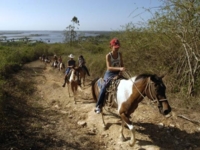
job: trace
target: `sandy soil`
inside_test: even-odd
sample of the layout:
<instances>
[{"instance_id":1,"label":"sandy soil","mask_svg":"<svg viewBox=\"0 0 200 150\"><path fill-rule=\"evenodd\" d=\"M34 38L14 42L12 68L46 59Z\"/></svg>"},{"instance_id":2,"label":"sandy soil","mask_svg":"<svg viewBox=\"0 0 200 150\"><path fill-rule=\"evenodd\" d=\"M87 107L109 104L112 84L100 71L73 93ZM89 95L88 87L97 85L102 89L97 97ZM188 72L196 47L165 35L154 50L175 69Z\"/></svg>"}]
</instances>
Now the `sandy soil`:
<instances>
[{"instance_id":1,"label":"sandy soil","mask_svg":"<svg viewBox=\"0 0 200 150\"><path fill-rule=\"evenodd\" d=\"M13 120L11 121L6 121L6 127L2 127L0 149L19 150L72 150L158 150L200 150L200 124L191 121L200 121L199 112L191 112L173 107L172 117L166 118L160 114L156 105L149 102L149 99L144 99L132 116L131 120L133 121L136 129L136 137L137 141L134 147L129 147L130 133L127 127L124 129L125 136L127 140L123 142L119 140L120 119L117 115L115 110L113 108L109 111L104 110L105 114L105 120L108 126L108 130L104 130L101 118L101 115L94 113L95 102L92 97L90 82L96 77L87 77L86 86L82 89L79 88L78 93L78 101L76 105L74 102L73 96L69 97L67 87L63 88L62 86L64 74L64 71L59 72L58 69L53 68L49 65L45 66L41 61L35 61L24 66L23 70L15 76L15 82L11 82L9 86L13 87L13 95L7 103L4 110L7 120ZM20 88L26 92L26 96L20 96L16 88ZM192 120L190 121L177 116L181 115ZM18 86L20 82L22 86ZM26 87L33 87L30 89Z\"/></svg>"}]
</instances>

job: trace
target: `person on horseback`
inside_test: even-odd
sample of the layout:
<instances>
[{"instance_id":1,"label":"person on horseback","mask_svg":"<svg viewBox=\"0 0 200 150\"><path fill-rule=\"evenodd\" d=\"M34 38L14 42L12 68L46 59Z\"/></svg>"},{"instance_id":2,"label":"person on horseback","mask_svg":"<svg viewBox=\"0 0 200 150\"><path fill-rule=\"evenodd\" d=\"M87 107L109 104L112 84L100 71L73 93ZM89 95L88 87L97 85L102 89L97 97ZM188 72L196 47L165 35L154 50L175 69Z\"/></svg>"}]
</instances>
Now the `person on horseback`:
<instances>
[{"instance_id":1,"label":"person on horseback","mask_svg":"<svg viewBox=\"0 0 200 150\"><path fill-rule=\"evenodd\" d=\"M59 67L62 62L62 57L60 55L58 58L58 68L61 68Z\"/></svg>"},{"instance_id":2,"label":"person on horseback","mask_svg":"<svg viewBox=\"0 0 200 150\"><path fill-rule=\"evenodd\" d=\"M74 60L74 56L75 55L71 54L68 56L70 59L69 61L68 59L67 68L65 74L63 87L65 87L65 85L67 81L67 79L70 73L71 68L74 68L76 65L76 61Z\"/></svg>"},{"instance_id":3,"label":"person on horseback","mask_svg":"<svg viewBox=\"0 0 200 150\"><path fill-rule=\"evenodd\" d=\"M58 59L59 64L62 63L62 58L61 55Z\"/></svg>"},{"instance_id":4,"label":"person on horseback","mask_svg":"<svg viewBox=\"0 0 200 150\"><path fill-rule=\"evenodd\" d=\"M58 63L58 58L56 54L53 56L53 61L52 65L53 67L57 67Z\"/></svg>"},{"instance_id":5,"label":"person on horseback","mask_svg":"<svg viewBox=\"0 0 200 150\"><path fill-rule=\"evenodd\" d=\"M82 67L86 72L89 77L90 75L90 74L88 70L88 69L85 64L86 64L86 62L83 56L81 54L78 59L78 63L79 67Z\"/></svg>"},{"instance_id":6,"label":"person on horseback","mask_svg":"<svg viewBox=\"0 0 200 150\"><path fill-rule=\"evenodd\" d=\"M102 88L101 89L96 105L95 112L99 114L100 112L101 114L103 104L104 102L105 97L106 89L108 86L110 81L120 73L120 71L125 71L125 68L123 63L122 54L119 52L120 44L119 40L117 38L113 38L110 42L111 53L110 51L106 56L106 62L107 70L104 75L104 82L105 82Z\"/></svg>"},{"instance_id":7,"label":"person on horseback","mask_svg":"<svg viewBox=\"0 0 200 150\"><path fill-rule=\"evenodd\" d=\"M45 57L46 57L44 53L42 56L42 61L45 61Z\"/></svg>"}]
</instances>

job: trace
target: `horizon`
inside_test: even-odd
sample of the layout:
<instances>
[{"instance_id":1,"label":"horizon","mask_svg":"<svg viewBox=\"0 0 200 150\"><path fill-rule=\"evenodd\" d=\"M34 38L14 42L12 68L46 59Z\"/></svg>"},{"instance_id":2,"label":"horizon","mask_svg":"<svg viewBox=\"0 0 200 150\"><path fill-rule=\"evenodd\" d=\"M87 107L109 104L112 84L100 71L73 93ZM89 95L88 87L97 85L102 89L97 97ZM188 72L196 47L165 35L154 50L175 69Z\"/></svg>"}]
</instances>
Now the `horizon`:
<instances>
[{"instance_id":1,"label":"horizon","mask_svg":"<svg viewBox=\"0 0 200 150\"><path fill-rule=\"evenodd\" d=\"M41 41L47 43L63 43L65 39L65 32L63 31L56 31L50 30L46 31L40 30L34 31L36 30L25 30L27 31L21 30L13 30L1 31L0 29L0 41L19 41L23 39L27 39L30 41ZM78 34L84 34L84 36L97 36L101 34L109 34L114 31L77 31Z\"/></svg>"},{"instance_id":2,"label":"horizon","mask_svg":"<svg viewBox=\"0 0 200 150\"><path fill-rule=\"evenodd\" d=\"M118 30L114 30L116 31L112 30L108 31L110 30L74 30L77 32L78 31L91 32L115 32L120 31ZM0 32L11 31L67 31L65 30L0 30ZM123 31L123 30L119 30L121 31Z\"/></svg>"}]
</instances>

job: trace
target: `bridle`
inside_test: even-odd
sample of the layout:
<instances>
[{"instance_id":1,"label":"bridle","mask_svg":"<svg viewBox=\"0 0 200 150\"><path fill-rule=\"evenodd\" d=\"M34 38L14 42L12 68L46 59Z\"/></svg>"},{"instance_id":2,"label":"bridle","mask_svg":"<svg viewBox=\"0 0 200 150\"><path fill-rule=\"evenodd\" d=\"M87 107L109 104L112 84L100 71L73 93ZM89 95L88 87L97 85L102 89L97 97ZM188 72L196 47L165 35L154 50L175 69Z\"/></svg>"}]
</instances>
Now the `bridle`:
<instances>
[{"instance_id":1,"label":"bridle","mask_svg":"<svg viewBox=\"0 0 200 150\"><path fill-rule=\"evenodd\" d=\"M152 102L158 102L169 101L166 99L160 99L154 98L155 96L156 98L155 93L153 97L153 85L154 81L153 83L150 79L150 77L148 77L148 81L144 91L146 96L147 94L146 95L147 91L147 89L149 93L151 98L148 99L151 99ZM123 72L126 73L126 76L127 74L133 83L133 87L134 85L135 87L139 93L144 99L145 97L137 87L135 83L130 77L131 77L129 73L126 71Z\"/></svg>"},{"instance_id":2,"label":"bridle","mask_svg":"<svg viewBox=\"0 0 200 150\"><path fill-rule=\"evenodd\" d=\"M153 86L154 82L151 81L149 76L148 81L148 82L145 88L145 93L147 96L146 92L147 94L147 89L149 93L151 98L150 98L152 102L156 102L159 101L157 102L169 101L166 99L160 99L154 98L155 96L156 98L155 93L153 97ZM136 87L136 86L134 83L135 87Z\"/></svg>"}]
</instances>

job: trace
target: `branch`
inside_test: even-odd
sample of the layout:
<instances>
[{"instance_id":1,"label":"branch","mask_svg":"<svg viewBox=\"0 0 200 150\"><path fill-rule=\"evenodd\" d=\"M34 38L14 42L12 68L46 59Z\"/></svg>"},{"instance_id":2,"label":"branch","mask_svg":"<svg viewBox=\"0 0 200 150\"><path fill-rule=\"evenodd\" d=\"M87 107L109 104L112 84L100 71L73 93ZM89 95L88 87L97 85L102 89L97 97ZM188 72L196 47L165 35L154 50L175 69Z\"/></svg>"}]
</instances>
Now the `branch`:
<instances>
[{"instance_id":1,"label":"branch","mask_svg":"<svg viewBox=\"0 0 200 150\"><path fill-rule=\"evenodd\" d=\"M178 115L178 117L182 118L191 122L195 124L200 124L200 122L199 121L195 121L188 118L182 115Z\"/></svg>"}]
</instances>

